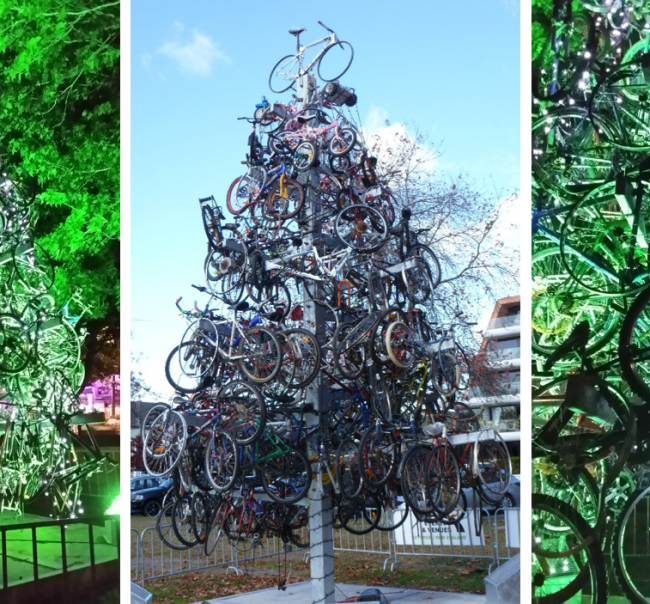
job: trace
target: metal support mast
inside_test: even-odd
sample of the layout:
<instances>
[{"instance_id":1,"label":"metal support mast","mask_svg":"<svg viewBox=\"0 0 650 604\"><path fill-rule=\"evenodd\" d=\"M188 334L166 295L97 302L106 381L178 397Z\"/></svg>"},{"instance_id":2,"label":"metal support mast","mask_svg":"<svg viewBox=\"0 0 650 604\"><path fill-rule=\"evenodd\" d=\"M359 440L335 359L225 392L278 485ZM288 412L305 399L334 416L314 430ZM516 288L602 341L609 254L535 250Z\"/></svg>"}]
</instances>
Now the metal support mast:
<instances>
[{"instance_id":1,"label":"metal support mast","mask_svg":"<svg viewBox=\"0 0 650 604\"><path fill-rule=\"evenodd\" d=\"M321 478L317 477L311 484L309 495L310 572L312 588L312 604L331 604L335 603L333 523L330 492L330 484L323 487ZM311 249L314 241L314 233L320 233L319 204L316 193L319 183L315 174L309 171L303 184L306 196L305 207L309 214L308 231L303 233L303 249ZM326 408L329 397L325 396L322 375L319 373L315 380L307 386L306 403L313 406L315 413L309 416L309 422L322 428L326 427L328 409ZM324 346L325 322L325 309L309 298L305 292L304 302L306 327L315 334L320 346ZM310 96L315 90L315 82L313 76L305 75L298 80L297 90L298 104L302 109L309 101ZM318 451L309 451L310 457L318 454Z\"/></svg>"}]
</instances>

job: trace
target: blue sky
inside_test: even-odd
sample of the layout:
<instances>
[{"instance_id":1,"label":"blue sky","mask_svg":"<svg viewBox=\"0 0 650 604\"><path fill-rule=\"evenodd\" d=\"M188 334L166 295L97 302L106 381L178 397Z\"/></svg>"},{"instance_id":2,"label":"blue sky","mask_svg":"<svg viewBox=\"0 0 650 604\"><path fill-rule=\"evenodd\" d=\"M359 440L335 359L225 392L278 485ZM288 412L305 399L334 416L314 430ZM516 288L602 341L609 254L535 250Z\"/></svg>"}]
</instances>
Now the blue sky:
<instances>
[{"instance_id":1,"label":"blue sky","mask_svg":"<svg viewBox=\"0 0 650 604\"><path fill-rule=\"evenodd\" d=\"M300 3L299 8L256 2L141 0L132 3L131 164L131 281L132 349L143 357L140 366L149 382L161 391L165 389L164 360L184 332L185 323L173 305L180 295L186 307L196 299L191 283L201 284L206 245L197 198L211 195L223 202L229 184L241 173L249 126L235 118L251 114L263 94L272 100L288 100L287 95L274 95L268 88L268 74L279 59L295 50L295 40L286 30L305 26L302 43L322 38L326 33L316 22L321 20L354 46L355 60L341 83L354 87L359 98L358 111L364 123L384 120L415 125L445 150L436 165L442 175L455 176L461 169L483 186L510 192L519 187L519 9L516 0L458 2L384 1Z\"/></svg>"}]
</instances>

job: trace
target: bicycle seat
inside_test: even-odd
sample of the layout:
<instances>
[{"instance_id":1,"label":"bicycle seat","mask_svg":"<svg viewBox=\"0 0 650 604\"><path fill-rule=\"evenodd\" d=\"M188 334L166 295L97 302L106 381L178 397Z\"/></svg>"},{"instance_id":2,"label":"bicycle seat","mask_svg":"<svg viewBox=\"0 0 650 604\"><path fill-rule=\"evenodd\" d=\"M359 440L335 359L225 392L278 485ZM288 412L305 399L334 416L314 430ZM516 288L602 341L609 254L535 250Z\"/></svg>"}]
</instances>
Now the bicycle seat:
<instances>
[{"instance_id":1,"label":"bicycle seat","mask_svg":"<svg viewBox=\"0 0 650 604\"><path fill-rule=\"evenodd\" d=\"M304 124L312 120L317 117L317 113L313 115L307 116L298 116L296 119L299 123Z\"/></svg>"},{"instance_id":2,"label":"bicycle seat","mask_svg":"<svg viewBox=\"0 0 650 604\"><path fill-rule=\"evenodd\" d=\"M232 305L228 307L228 308L237 312L241 312L245 311L249 309L249 303L246 301L242 301L234 305Z\"/></svg>"},{"instance_id":3,"label":"bicycle seat","mask_svg":"<svg viewBox=\"0 0 650 604\"><path fill-rule=\"evenodd\" d=\"M548 372L559 359L573 352L584 350L590 337L590 325L586 320L577 325L569 337L559 346L553 351L544 364L544 370Z\"/></svg>"},{"instance_id":4,"label":"bicycle seat","mask_svg":"<svg viewBox=\"0 0 650 604\"><path fill-rule=\"evenodd\" d=\"M297 36L299 35L306 30L305 28L301 28L299 29L291 29L287 32L290 33L292 35Z\"/></svg>"},{"instance_id":5,"label":"bicycle seat","mask_svg":"<svg viewBox=\"0 0 650 604\"><path fill-rule=\"evenodd\" d=\"M268 313L263 313L263 316L271 322L274 323L281 321L284 315L283 310L279 310L277 309L273 311Z\"/></svg>"}]
</instances>

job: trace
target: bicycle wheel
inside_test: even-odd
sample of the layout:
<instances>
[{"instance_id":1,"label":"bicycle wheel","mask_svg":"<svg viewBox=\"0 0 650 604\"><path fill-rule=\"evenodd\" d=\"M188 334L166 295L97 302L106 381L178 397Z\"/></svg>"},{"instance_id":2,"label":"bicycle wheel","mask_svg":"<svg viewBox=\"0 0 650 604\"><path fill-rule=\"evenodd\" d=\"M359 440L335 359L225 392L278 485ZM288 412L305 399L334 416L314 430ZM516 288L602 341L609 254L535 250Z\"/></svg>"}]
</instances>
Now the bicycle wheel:
<instances>
[{"instance_id":1,"label":"bicycle wheel","mask_svg":"<svg viewBox=\"0 0 650 604\"><path fill-rule=\"evenodd\" d=\"M217 249L222 240L219 228L219 220L215 214L214 209L205 203L204 202L201 206L202 219L206 236L209 244L209 249ZM230 189L227 196L230 197Z\"/></svg>"},{"instance_id":2,"label":"bicycle wheel","mask_svg":"<svg viewBox=\"0 0 650 604\"><path fill-rule=\"evenodd\" d=\"M260 327L255 327L242 333L238 348L238 365L243 374L254 383L267 383L277 375L281 365L281 352L280 345L276 337L270 330Z\"/></svg>"},{"instance_id":3,"label":"bicycle wheel","mask_svg":"<svg viewBox=\"0 0 650 604\"><path fill-rule=\"evenodd\" d=\"M192 501L190 495L183 495L175 504L172 510L171 520L174 532L179 541L190 548L199 543L193 527L192 516Z\"/></svg>"},{"instance_id":4,"label":"bicycle wheel","mask_svg":"<svg viewBox=\"0 0 650 604\"><path fill-rule=\"evenodd\" d=\"M310 463L305 453L290 446L289 452L266 461L258 466L261 472L263 489L271 499L279 503L288 504L296 503L307 496L312 479Z\"/></svg>"},{"instance_id":5,"label":"bicycle wheel","mask_svg":"<svg viewBox=\"0 0 650 604\"><path fill-rule=\"evenodd\" d=\"M242 214L249 206L249 202L246 196L238 197L237 194L240 182L243 177L239 176L233 181L229 187L226 198L226 203L229 211L236 216ZM210 240L210 233L209 235L208 234Z\"/></svg>"},{"instance_id":6,"label":"bicycle wheel","mask_svg":"<svg viewBox=\"0 0 650 604\"><path fill-rule=\"evenodd\" d=\"M319 59L317 70L319 78L326 82L337 80L345 74L349 68L354 58L354 53L352 45L345 41L340 41L328 47Z\"/></svg>"},{"instance_id":7,"label":"bicycle wheel","mask_svg":"<svg viewBox=\"0 0 650 604\"><path fill-rule=\"evenodd\" d=\"M551 354L573 330L578 323L587 320L591 326L590 337L586 351L590 355L605 347L618 331L620 316L615 300L606 296L600 296L584 288L566 273L561 260L560 247L554 246L536 251L531 258L533 283L532 306L532 347L534 351L546 355ZM583 263L580 268L584 271L581 277L601 287L607 278L590 265Z\"/></svg>"},{"instance_id":8,"label":"bicycle wheel","mask_svg":"<svg viewBox=\"0 0 650 604\"><path fill-rule=\"evenodd\" d=\"M21 373L27 366L30 360L32 347L30 340L28 327L19 319L9 314L0 315L0 374L13 375Z\"/></svg>"},{"instance_id":9,"label":"bicycle wheel","mask_svg":"<svg viewBox=\"0 0 650 604\"><path fill-rule=\"evenodd\" d=\"M363 485L359 471L359 450L358 445L351 437L347 437L340 444L336 452L336 457L335 474L338 480L341 494L348 499L355 499L360 493Z\"/></svg>"},{"instance_id":10,"label":"bicycle wheel","mask_svg":"<svg viewBox=\"0 0 650 604\"><path fill-rule=\"evenodd\" d=\"M624 319L619 338L618 350L623 374L633 391L646 402L650 401L650 288L640 294L631 306Z\"/></svg>"},{"instance_id":11,"label":"bicycle wheel","mask_svg":"<svg viewBox=\"0 0 650 604\"><path fill-rule=\"evenodd\" d=\"M190 548L179 540L173 528L171 519L176 500L173 499L165 503L164 503L156 520L156 530L159 537L166 547L176 551L182 551Z\"/></svg>"},{"instance_id":12,"label":"bicycle wheel","mask_svg":"<svg viewBox=\"0 0 650 604\"><path fill-rule=\"evenodd\" d=\"M269 78L269 87L271 91L277 94L283 93L290 89L294 85L299 73L300 66L297 57L293 55L287 55L278 61L271 71Z\"/></svg>"},{"instance_id":13,"label":"bicycle wheel","mask_svg":"<svg viewBox=\"0 0 650 604\"><path fill-rule=\"evenodd\" d=\"M439 262L433 251L427 246L423 244L416 244L411 247L409 251L409 257L419 259L423 262L426 269L418 268L413 275L407 274L414 291L413 295L424 301L428 300L431 293L439 284L441 280L441 270Z\"/></svg>"},{"instance_id":14,"label":"bicycle wheel","mask_svg":"<svg viewBox=\"0 0 650 604\"><path fill-rule=\"evenodd\" d=\"M143 442L143 463L149 475L156 476L163 476L169 474L180 461L187 439L187 425L182 415L172 410L166 410L156 417L146 435Z\"/></svg>"},{"instance_id":15,"label":"bicycle wheel","mask_svg":"<svg viewBox=\"0 0 650 604\"><path fill-rule=\"evenodd\" d=\"M214 551L229 523L232 511L232 504L224 500L219 505L210 518L205 538L205 545L204 549L206 556L210 556Z\"/></svg>"},{"instance_id":16,"label":"bicycle wheel","mask_svg":"<svg viewBox=\"0 0 650 604\"><path fill-rule=\"evenodd\" d=\"M510 485L512 473L511 460L506 444L498 432L489 430L478 433L473 449L474 465L478 473L479 485L479 492L488 504L498 503L505 494Z\"/></svg>"},{"instance_id":17,"label":"bicycle wheel","mask_svg":"<svg viewBox=\"0 0 650 604\"><path fill-rule=\"evenodd\" d=\"M586 542L593 532L582 517L566 503L554 497L533 493L532 498L532 530L533 552L532 585L532 601L537 604L559 604L567 601L583 589L583 594L590 594L591 602L603 604L607 601L607 575L604 557L598 540L594 539L583 549L565 557L561 556L562 552L574 550L575 543Z\"/></svg>"},{"instance_id":18,"label":"bicycle wheel","mask_svg":"<svg viewBox=\"0 0 650 604\"><path fill-rule=\"evenodd\" d=\"M612 557L615 574L618 583L630 601L636 604L647 604L650 600L650 577L648 571L648 561L650 557L650 544L647 533L650 522L650 487L633 492L628 499L618 518L612 540Z\"/></svg>"},{"instance_id":19,"label":"bicycle wheel","mask_svg":"<svg viewBox=\"0 0 650 604\"><path fill-rule=\"evenodd\" d=\"M232 196L228 196L228 207L232 206L236 208L246 209L249 205L257 201L263 193L267 178L267 174L265 170L258 166L250 166L246 174L241 177L237 183L234 194L235 199L233 201Z\"/></svg>"},{"instance_id":20,"label":"bicycle wheel","mask_svg":"<svg viewBox=\"0 0 650 604\"><path fill-rule=\"evenodd\" d=\"M218 351L218 342L217 327L210 319L203 317L190 324L182 336L178 351L178 363L182 372L190 379L201 379L210 372L216 359Z\"/></svg>"},{"instance_id":21,"label":"bicycle wheel","mask_svg":"<svg viewBox=\"0 0 650 604\"><path fill-rule=\"evenodd\" d=\"M335 234L344 245L360 253L368 253L379 250L386 242L388 235L388 228L384 216L378 211L363 205L352 205L339 212L335 220Z\"/></svg>"},{"instance_id":22,"label":"bicycle wheel","mask_svg":"<svg viewBox=\"0 0 650 604\"><path fill-rule=\"evenodd\" d=\"M238 445L248 445L254 443L261 435L266 425L267 415L263 397L259 390L253 385L242 381L236 380L225 385L218 391L216 404L222 415L228 418L227 424L230 434Z\"/></svg>"},{"instance_id":23,"label":"bicycle wheel","mask_svg":"<svg viewBox=\"0 0 650 604\"><path fill-rule=\"evenodd\" d=\"M375 528L380 531L389 532L395 530L404 524L408 515L408 508L405 503L398 502L398 493L389 483L382 488L379 492L374 493L381 505L379 517L379 521Z\"/></svg>"},{"instance_id":24,"label":"bicycle wheel","mask_svg":"<svg viewBox=\"0 0 650 604\"><path fill-rule=\"evenodd\" d=\"M221 492L229 490L235 482L238 472L238 448L232 436L224 430L215 430L206 447L205 452L205 466L206 476L210 484L217 492Z\"/></svg>"},{"instance_id":25,"label":"bicycle wheel","mask_svg":"<svg viewBox=\"0 0 650 604\"><path fill-rule=\"evenodd\" d=\"M356 326L350 323L342 323L335 331L333 336L334 350L334 363L340 374L345 378L349 380L354 380L360 376L365 366L366 351L364 341L359 341L353 345L347 344L349 337L354 331Z\"/></svg>"},{"instance_id":26,"label":"bicycle wheel","mask_svg":"<svg viewBox=\"0 0 650 604\"><path fill-rule=\"evenodd\" d=\"M434 512L434 508L431 502L426 484L426 475L427 461L432 450L432 445L427 443L419 443L410 447L404 455L401 463L399 472L402 494L408 507L413 510L416 514L427 515Z\"/></svg>"},{"instance_id":27,"label":"bicycle wheel","mask_svg":"<svg viewBox=\"0 0 650 604\"><path fill-rule=\"evenodd\" d=\"M449 398L457 391L457 387L460 380L460 371L455 356L448 352L444 352L439 349L437 361L432 359L432 380L435 390L444 398ZM452 379L446 377L450 375Z\"/></svg>"},{"instance_id":28,"label":"bicycle wheel","mask_svg":"<svg viewBox=\"0 0 650 604\"><path fill-rule=\"evenodd\" d=\"M385 335L385 344L388 355L395 366L403 370L407 369L412 366L416 358L413 339L414 337L408 325L400 321L395 321L390 324Z\"/></svg>"},{"instance_id":29,"label":"bicycle wheel","mask_svg":"<svg viewBox=\"0 0 650 604\"><path fill-rule=\"evenodd\" d=\"M197 543L201 544L205 543L207 532L207 526L209 511L209 496L200 491L197 491L192 494L190 506L191 508L191 525Z\"/></svg>"},{"instance_id":30,"label":"bicycle wheel","mask_svg":"<svg viewBox=\"0 0 650 604\"><path fill-rule=\"evenodd\" d=\"M332 156L339 156L346 155L354 146L357 140L356 134L354 130L350 128L341 128L332 138L329 143L329 151Z\"/></svg>"},{"instance_id":31,"label":"bicycle wheel","mask_svg":"<svg viewBox=\"0 0 650 604\"><path fill-rule=\"evenodd\" d=\"M315 145L309 141L302 141L296 148L294 152L293 162L297 171L303 172L313 167L318 162L318 153Z\"/></svg>"},{"instance_id":32,"label":"bicycle wheel","mask_svg":"<svg viewBox=\"0 0 650 604\"><path fill-rule=\"evenodd\" d=\"M304 201L304 191L299 183L286 179L283 185L280 180L271 190L266 203L269 213L278 220L287 220L294 217L301 211Z\"/></svg>"},{"instance_id":33,"label":"bicycle wheel","mask_svg":"<svg viewBox=\"0 0 650 604\"><path fill-rule=\"evenodd\" d=\"M373 489L378 489L389 481L396 469L397 446L391 432L384 432L377 426L371 426L364 434L359 444L359 468L363 482Z\"/></svg>"},{"instance_id":34,"label":"bicycle wheel","mask_svg":"<svg viewBox=\"0 0 650 604\"><path fill-rule=\"evenodd\" d=\"M580 201L573 205L562 227L560 245L561 258L567 272L574 280L588 290L609 297L636 295L650 285L650 271L647 264L647 252L642 234L650 227L650 195L640 195L639 222L636 222L634 209L615 195L616 183L608 183L593 189ZM584 264L597 269L605 278L595 283L588 277L593 273L584 268ZM640 227L637 233L633 234L633 225Z\"/></svg>"},{"instance_id":35,"label":"bicycle wheel","mask_svg":"<svg viewBox=\"0 0 650 604\"><path fill-rule=\"evenodd\" d=\"M374 493L368 493L363 500L342 500L339 506L339 516L342 527L352 534L357 535L364 535L369 533L377 527L381 519L382 508L380 499Z\"/></svg>"},{"instance_id":36,"label":"bicycle wheel","mask_svg":"<svg viewBox=\"0 0 650 604\"><path fill-rule=\"evenodd\" d=\"M314 334L305 329L299 328L293 328L283 332L285 336L292 346L294 355L294 365L295 371L290 386L293 389L299 389L304 388L314 380L318 374L320 369L322 356L320 346Z\"/></svg>"},{"instance_id":37,"label":"bicycle wheel","mask_svg":"<svg viewBox=\"0 0 650 604\"><path fill-rule=\"evenodd\" d=\"M31 249L25 249L25 245L21 244L16 245L13 251L13 257L14 273L17 279L30 291L35 294L42 294L48 292L54 283L54 265L48 253L38 244L34 243Z\"/></svg>"},{"instance_id":38,"label":"bicycle wheel","mask_svg":"<svg viewBox=\"0 0 650 604\"><path fill-rule=\"evenodd\" d=\"M431 504L438 516L442 518L446 517L455 510L461 493L461 474L458 459L452 447L446 443L433 447L425 463L425 483L427 495Z\"/></svg>"}]
</instances>

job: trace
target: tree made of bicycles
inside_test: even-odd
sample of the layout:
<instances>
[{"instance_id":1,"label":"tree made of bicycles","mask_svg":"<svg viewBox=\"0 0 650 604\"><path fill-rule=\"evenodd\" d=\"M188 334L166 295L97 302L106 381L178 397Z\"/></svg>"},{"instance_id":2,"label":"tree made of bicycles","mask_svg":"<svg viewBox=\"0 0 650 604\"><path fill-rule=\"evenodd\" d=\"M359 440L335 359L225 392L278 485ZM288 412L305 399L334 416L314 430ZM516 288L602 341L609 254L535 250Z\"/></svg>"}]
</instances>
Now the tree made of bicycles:
<instances>
[{"instance_id":1,"label":"tree made of bicycles","mask_svg":"<svg viewBox=\"0 0 650 604\"><path fill-rule=\"evenodd\" d=\"M34 241L32 229L38 217L34 206L35 194L30 187L13 182L3 166L0 178L0 512L10 510L22 515L25 507L44 499L47 505L39 507L55 518L75 518L84 513L81 492L83 479L103 468L104 460L87 425L98 418L82 414L77 393L85 375L80 353L83 335L76 332L75 326L80 317L74 313L81 303L76 297L61 308L54 301L55 268L47 253Z\"/></svg>"},{"instance_id":2,"label":"tree made of bicycles","mask_svg":"<svg viewBox=\"0 0 650 604\"><path fill-rule=\"evenodd\" d=\"M533 174L532 342L535 361L533 379L533 599L539 602L565 602L580 592L594 602L604 602L613 594L622 592L633 602L646 602L650 596L648 532L650 492L650 261L648 236L650 223L650 106L648 102L648 63L650 7L646 3L623 0L555 0L551 3L533 2L533 70L532 168ZM606 555L612 556L613 577L607 571Z\"/></svg>"},{"instance_id":3,"label":"tree made of bicycles","mask_svg":"<svg viewBox=\"0 0 650 604\"><path fill-rule=\"evenodd\" d=\"M437 323L435 292L442 276L436 253L419 239L427 229L426 216L414 220L407 199L396 199L349 111L357 102L355 93L338 81L352 64L353 48L321 23L329 35L310 46L300 46L301 29L288 32L296 37L297 52L278 61L268 83L276 95L293 90L292 101L258 103L251 118L243 118L251 124L245 173L235 179L219 201L213 196L199 199L208 248L204 264L205 284L192 285L206 296L205 306L185 309L176 301L189 326L167 359L165 375L177 394L172 405L153 406L142 422L142 456L148 473L175 479L157 519L158 535L172 549L202 547L209 556L223 537L236 546L255 548L264 534L277 535L289 546L310 547L313 602L334 602L333 528L357 534L395 530L412 514L418 519L457 525L470 511L464 488L473 487L477 502L497 503L510 485L510 459L506 445L495 430L481 429L479 412L460 402L471 381L470 362L455 333L467 323L459 316L446 323ZM313 45L321 50L308 65L303 60L303 51Z\"/></svg>"}]
</instances>

